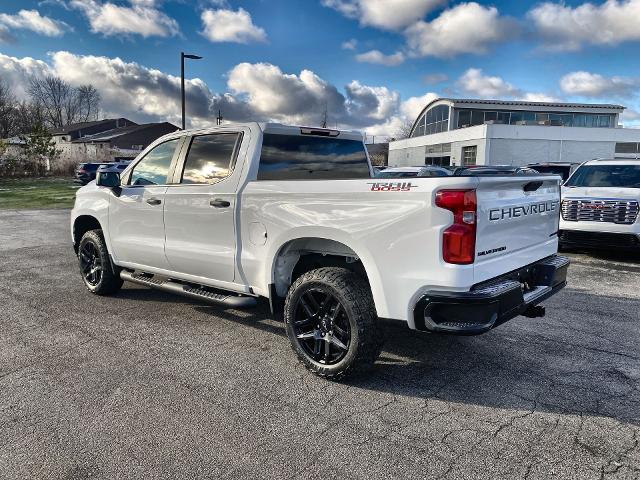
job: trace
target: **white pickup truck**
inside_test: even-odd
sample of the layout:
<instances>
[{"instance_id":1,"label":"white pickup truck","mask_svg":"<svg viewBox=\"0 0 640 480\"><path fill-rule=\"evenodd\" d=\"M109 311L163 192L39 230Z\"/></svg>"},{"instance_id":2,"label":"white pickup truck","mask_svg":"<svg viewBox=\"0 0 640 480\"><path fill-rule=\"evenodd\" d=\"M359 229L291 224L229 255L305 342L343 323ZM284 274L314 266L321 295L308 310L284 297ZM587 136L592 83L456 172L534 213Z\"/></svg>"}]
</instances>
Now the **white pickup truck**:
<instances>
[{"instance_id":1,"label":"white pickup truck","mask_svg":"<svg viewBox=\"0 0 640 480\"><path fill-rule=\"evenodd\" d=\"M373 364L381 348L378 318L396 319L417 330L458 334L480 334L520 314L531 317L545 315L539 303L565 286L568 259L558 256L559 176L457 176L403 179L374 179L361 133L270 124L248 123L168 134L151 144L123 171L101 171L96 180L78 191L71 219L72 239L86 288L96 295L114 294L125 280L234 308L251 307L259 296L269 299L273 314L283 311L287 334L299 359L317 375L334 378Z\"/></svg>"}]
</instances>

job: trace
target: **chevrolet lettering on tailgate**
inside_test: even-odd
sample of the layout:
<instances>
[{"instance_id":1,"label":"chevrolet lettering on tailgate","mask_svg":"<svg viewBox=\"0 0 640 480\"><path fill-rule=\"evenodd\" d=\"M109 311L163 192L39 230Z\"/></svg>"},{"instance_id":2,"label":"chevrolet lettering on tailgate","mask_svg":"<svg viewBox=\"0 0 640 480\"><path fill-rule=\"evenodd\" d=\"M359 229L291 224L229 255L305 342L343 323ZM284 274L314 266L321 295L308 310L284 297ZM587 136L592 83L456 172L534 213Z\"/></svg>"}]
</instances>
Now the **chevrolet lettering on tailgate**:
<instances>
[{"instance_id":1,"label":"chevrolet lettering on tailgate","mask_svg":"<svg viewBox=\"0 0 640 480\"><path fill-rule=\"evenodd\" d=\"M489 210L489 221L498 221L532 215L549 213L557 211L559 203L558 201L548 201L539 203L512 207L498 208Z\"/></svg>"}]
</instances>

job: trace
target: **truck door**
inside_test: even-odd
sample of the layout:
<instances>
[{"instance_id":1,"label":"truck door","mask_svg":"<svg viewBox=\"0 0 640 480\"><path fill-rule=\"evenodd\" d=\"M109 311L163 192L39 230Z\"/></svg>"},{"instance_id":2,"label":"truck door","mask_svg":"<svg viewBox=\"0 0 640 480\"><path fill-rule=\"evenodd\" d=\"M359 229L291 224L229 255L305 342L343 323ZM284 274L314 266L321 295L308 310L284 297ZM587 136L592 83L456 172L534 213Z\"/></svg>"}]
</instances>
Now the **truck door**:
<instances>
[{"instance_id":1,"label":"truck door","mask_svg":"<svg viewBox=\"0 0 640 480\"><path fill-rule=\"evenodd\" d=\"M242 162L237 161L243 136L248 137L248 131L222 131L214 133L195 135L188 139L176 169L173 185L167 188L164 216L165 226L165 252L172 271L222 282L233 282L235 274L236 236L235 211L237 192Z\"/></svg>"},{"instance_id":2,"label":"truck door","mask_svg":"<svg viewBox=\"0 0 640 480\"><path fill-rule=\"evenodd\" d=\"M159 144L149 151L123 178L120 196L111 196L109 210L109 230L114 256L119 263L168 269L169 265L164 252L164 229L163 212L167 187L172 166L177 159L183 138L176 138Z\"/></svg>"}]
</instances>

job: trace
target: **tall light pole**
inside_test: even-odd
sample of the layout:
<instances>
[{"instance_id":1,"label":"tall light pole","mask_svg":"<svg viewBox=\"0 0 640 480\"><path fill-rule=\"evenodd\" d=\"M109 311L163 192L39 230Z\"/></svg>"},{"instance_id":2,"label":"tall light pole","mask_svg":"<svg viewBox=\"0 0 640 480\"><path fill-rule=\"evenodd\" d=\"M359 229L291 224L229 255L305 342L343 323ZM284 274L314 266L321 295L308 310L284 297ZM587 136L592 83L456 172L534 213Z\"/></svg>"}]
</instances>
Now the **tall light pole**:
<instances>
[{"instance_id":1,"label":"tall light pole","mask_svg":"<svg viewBox=\"0 0 640 480\"><path fill-rule=\"evenodd\" d=\"M182 130L185 130L185 83L184 66L184 62L185 58L197 60L203 58L200 56L194 55L181 52L181 97L182 119Z\"/></svg>"}]
</instances>

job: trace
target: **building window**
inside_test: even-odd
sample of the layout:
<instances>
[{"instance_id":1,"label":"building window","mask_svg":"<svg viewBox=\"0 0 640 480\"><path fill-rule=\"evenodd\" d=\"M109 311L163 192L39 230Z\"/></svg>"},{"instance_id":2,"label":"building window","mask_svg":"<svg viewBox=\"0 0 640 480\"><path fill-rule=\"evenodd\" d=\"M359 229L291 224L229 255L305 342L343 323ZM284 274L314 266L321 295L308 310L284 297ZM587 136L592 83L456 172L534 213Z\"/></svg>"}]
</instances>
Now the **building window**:
<instances>
[{"instance_id":1,"label":"building window","mask_svg":"<svg viewBox=\"0 0 640 480\"><path fill-rule=\"evenodd\" d=\"M449 105L438 105L428 110L423 116L421 116L411 136L415 137L448 131L449 127L448 123L449 119Z\"/></svg>"},{"instance_id":2,"label":"building window","mask_svg":"<svg viewBox=\"0 0 640 480\"><path fill-rule=\"evenodd\" d=\"M610 128L614 127L614 116L610 114L574 113L555 113L524 111L503 111L487 110L465 109L456 109L454 124L456 128L463 128L476 125L487 124L535 125L556 126L571 126L597 128Z\"/></svg>"},{"instance_id":3,"label":"building window","mask_svg":"<svg viewBox=\"0 0 640 480\"><path fill-rule=\"evenodd\" d=\"M615 153L626 154L637 154L638 152L638 143L622 142L618 143L616 143L615 148Z\"/></svg>"},{"instance_id":4,"label":"building window","mask_svg":"<svg viewBox=\"0 0 640 480\"><path fill-rule=\"evenodd\" d=\"M462 156L463 166L474 165L476 164L477 150L477 145L469 146L462 147Z\"/></svg>"}]
</instances>

